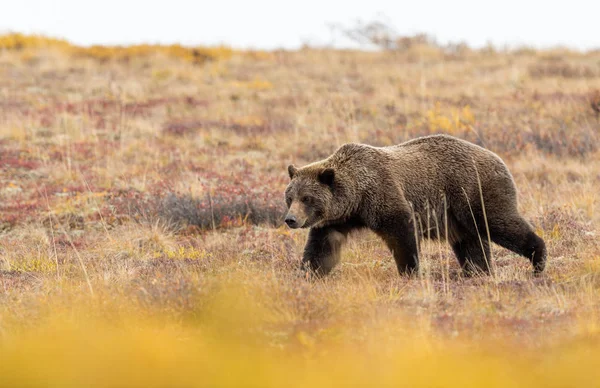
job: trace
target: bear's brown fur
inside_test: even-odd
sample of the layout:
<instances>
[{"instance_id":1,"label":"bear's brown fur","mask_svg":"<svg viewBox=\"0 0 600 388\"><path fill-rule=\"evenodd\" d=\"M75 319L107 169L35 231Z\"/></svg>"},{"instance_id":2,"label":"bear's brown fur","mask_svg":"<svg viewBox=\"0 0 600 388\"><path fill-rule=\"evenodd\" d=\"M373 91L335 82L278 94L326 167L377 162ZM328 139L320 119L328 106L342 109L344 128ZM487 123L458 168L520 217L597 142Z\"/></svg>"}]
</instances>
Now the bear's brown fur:
<instances>
[{"instance_id":1,"label":"bear's brown fur","mask_svg":"<svg viewBox=\"0 0 600 388\"><path fill-rule=\"evenodd\" d=\"M400 274L418 270L418 249L421 238L444 238L450 243L465 273L490 273L490 255L489 240L528 258L537 274L545 269L546 251L544 242L517 211L517 195L513 178L502 160L493 152L468 142L444 134L418 138L392 147L376 147L360 144L345 144L327 159L299 168L289 165L288 170L291 180L285 192L285 198L289 210L285 222L292 228L310 228L302 262L304 267L322 275L329 273L340 260L340 249L350 231L367 227L383 238L393 255Z\"/></svg>"}]
</instances>

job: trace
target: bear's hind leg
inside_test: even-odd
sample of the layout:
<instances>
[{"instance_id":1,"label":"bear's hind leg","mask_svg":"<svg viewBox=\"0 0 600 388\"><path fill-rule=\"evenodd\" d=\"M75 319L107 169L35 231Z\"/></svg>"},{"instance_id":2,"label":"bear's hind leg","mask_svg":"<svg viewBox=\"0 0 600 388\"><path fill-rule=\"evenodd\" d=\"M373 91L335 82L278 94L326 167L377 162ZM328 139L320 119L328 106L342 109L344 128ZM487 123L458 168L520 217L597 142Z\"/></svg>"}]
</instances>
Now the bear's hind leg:
<instances>
[{"instance_id":1,"label":"bear's hind leg","mask_svg":"<svg viewBox=\"0 0 600 388\"><path fill-rule=\"evenodd\" d=\"M312 271L315 275L320 276L326 275L339 263L341 256L341 250L349 230L341 229L337 229L333 227L325 227L321 228L311 228L309 234L307 242L304 251L302 262L302 268Z\"/></svg>"},{"instance_id":2,"label":"bear's hind leg","mask_svg":"<svg viewBox=\"0 0 600 388\"><path fill-rule=\"evenodd\" d=\"M488 241L483 238L480 239L476 236L465 236L459 241L452 244L453 251L457 257L465 275L470 276L478 274L490 274L491 270L490 263L490 249Z\"/></svg>"},{"instance_id":3,"label":"bear's hind leg","mask_svg":"<svg viewBox=\"0 0 600 388\"><path fill-rule=\"evenodd\" d=\"M546 248L543 239L536 235L529 224L525 220L520 217L513 217L510 219L503 218L497 219L492 219L489 223L491 239L497 244L529 259L534 268L534 273L538 274L544 271L546 262Z\"/></svg>"}]
</instances>

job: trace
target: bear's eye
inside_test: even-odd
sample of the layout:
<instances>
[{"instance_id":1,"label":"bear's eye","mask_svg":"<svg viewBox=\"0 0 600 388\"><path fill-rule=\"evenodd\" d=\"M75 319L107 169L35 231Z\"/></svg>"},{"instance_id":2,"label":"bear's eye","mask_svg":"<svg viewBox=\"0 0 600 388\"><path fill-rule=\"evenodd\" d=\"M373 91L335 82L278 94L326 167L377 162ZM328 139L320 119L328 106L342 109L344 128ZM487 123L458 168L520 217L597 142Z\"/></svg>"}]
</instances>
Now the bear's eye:
<instances>
[{"instance_id":1,"label":"bear's eye","mask_svg":"<svg viewBox=\"0 0 600 388\"><path fill-rule=\"evenodd\" d=\"M305 204L311 203L309 202L311 201L310 197L306 196L304 196L301 198L301 202Z\"/></svg>"}]
</instances>

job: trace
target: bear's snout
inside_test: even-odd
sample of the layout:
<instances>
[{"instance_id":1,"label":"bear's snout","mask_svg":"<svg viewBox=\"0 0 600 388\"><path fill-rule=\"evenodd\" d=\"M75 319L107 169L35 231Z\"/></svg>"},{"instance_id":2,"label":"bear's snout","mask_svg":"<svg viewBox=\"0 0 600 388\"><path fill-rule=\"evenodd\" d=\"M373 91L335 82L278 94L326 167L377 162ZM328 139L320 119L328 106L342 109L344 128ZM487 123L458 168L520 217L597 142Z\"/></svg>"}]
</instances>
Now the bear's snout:
<instances>
[{"instance_id":1,"label":"bear's snout","mask_svg":"<svg viewBox=\"0 0 600 388\"><path fill-rule=\"evenodd\" d=\"M285 223L291 228L297 228L299 227L296 217L293 215L288 214L285 219Z\"/></svg>"},{"instance_id":2,"label":"bear's snout","mask_svg":"<svg viewBox=\"0 0 600 388\"><path fill-rule=\"evenodd\" d=\"M307 222L308 216L306 212L305 206L300 203L300 201L293 201L285 217L284 221L289 227L293 229L305 227Z\"/></svg>"}]
</instances>

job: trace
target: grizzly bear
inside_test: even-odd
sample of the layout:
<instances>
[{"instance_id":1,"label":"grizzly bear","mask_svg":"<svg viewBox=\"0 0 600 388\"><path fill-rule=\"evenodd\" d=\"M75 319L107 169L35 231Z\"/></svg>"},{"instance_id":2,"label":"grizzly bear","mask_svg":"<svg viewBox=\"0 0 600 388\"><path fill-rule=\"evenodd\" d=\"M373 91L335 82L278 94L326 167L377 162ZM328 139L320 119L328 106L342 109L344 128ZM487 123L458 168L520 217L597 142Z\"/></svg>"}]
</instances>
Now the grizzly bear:
<instances>
[{"instance_id":1,"label":"grizzly bear","mask_svg":"<svg viewBox=\"0 0 600 388\"><path fill-rule=\"evenodd\" d=\"M395 146L377 147L361 144L345 144L328 158L300 168L290 165L288 171L291 180L285 191L285 199L288 209L284 222L291 228L310 228L301 266L317 275L327 275L340 260L341 247L351 231L363 228L372 230L383 239L392 253L400 274L417 272L419 263L418 252L421 239L445 239L451 246L465 274L489 274L491 270L489 240L529 259L533 266L534 273L541 273L545 269L546 253L545 243L518 212L516 187L512 176L499 156L488 150L463 140L446 135L433 135L415 139Z\"/></svg>"}]
</instances>

